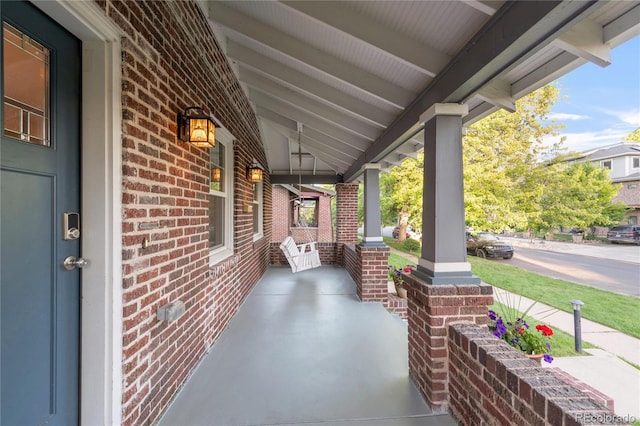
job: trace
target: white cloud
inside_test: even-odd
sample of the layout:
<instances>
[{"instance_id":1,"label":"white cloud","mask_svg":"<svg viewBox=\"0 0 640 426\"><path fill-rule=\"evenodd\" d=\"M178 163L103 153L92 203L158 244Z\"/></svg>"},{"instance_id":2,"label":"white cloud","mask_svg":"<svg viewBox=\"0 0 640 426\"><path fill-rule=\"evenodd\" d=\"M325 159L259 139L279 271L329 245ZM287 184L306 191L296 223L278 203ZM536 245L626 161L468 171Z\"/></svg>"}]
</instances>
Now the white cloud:
<instances>
[{"instance_id":1,"label":"white cloud","mask_svg":"<svg viewBox=\"0 0 640 426\"><path fill-rule=\"evenodd\" d=\"M554 120L561 121L573 121L590 119L590 117L586 115L575 114L567 113L553 113L549 115L549 118Z\"/></svg>"},{"instance_id":2,"label":"white cloud","mask_svg":"<svg viewBox=\"0 0 640 426\"><path fill-rule=\"evenodd\" d=\"M606 129L606 130L590 132L563 133L557 136L546 138L545 143L549 144L559 142L563 136L565 139L562 145L565 148L570 151L585 151L610 145L616 144L622 142L623 138L629 134L630 131L618 129Z\"/></svg>"},{"instance_id":3,"label":"white cloud","mask_svg":"<svg viewBox=\"0 0 640 426\"><path fill-rule=\"evenodd\" d=\"M614 117L621 122L627 125L636 127L640 126L640 108L635 108L628 110L622 110L600 109L603 113Z\"/></svg>"}]
</instances>

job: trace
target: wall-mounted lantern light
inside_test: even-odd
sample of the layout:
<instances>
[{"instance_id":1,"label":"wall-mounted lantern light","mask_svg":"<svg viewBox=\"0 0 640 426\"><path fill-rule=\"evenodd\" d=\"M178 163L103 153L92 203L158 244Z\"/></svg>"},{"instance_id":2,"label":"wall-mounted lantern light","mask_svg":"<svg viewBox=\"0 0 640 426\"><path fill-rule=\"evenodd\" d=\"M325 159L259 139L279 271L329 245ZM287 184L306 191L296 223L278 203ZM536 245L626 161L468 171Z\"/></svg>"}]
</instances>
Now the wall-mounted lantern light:
<instances>
[{"instance_id":1,"label":"wall-mounted lantern light","mask_svg":"<svg viewBox=\"0 0 640 426\"><path fill-rule=\"evenodd\" d=\"M220 182L221 180L221 169L217 167L214 167L212 170L211 177L211 181L214 182Z\"/></svg>"},{"instance_id":2,"label":"wall-mounted lantern light","mask_svg":"<svg viewBox=\"0 0 640 426\"><path fill-rule=\"evenodd\" d=\"M202 108L198 107L187 107L182 113L178 113L178 136L180 140L191 143L193 145L198 147L211 148L215 147L215 125L211 117L205 114Z\"/></svg>"},{"instance_id":3,"label":"wall-mounted lantern light","mask_svg":"<svg viewBox=\"0 0 640 426\"><path fill-rule=\"evenodd\" d=\"M251 182L253 183L262 182L263 178L263 171L260 167L260 166L255 163L251 164L253 165L247 166L247 179Z\"/></svg>"}]
</instances>

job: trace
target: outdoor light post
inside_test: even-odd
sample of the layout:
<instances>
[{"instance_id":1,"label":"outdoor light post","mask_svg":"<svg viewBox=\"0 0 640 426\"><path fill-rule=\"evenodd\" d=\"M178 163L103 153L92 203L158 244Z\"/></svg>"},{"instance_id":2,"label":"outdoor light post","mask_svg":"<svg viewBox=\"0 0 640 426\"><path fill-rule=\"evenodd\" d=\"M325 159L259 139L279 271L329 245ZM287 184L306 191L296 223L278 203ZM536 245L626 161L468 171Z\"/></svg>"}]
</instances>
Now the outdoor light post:
<instances>
[{"instance_id":1,"label":"outdoor light post","mask_svg":"<svg viewBox=\"0 0 640 426\"><path fill-rule=\"evenodd\" d=\"M574 328L575 350L578 354L582 352L581 326L581 306L585 304L581 300L574 299L569 302L573 305L574 321Z\"/></svg>"}]
</instances>

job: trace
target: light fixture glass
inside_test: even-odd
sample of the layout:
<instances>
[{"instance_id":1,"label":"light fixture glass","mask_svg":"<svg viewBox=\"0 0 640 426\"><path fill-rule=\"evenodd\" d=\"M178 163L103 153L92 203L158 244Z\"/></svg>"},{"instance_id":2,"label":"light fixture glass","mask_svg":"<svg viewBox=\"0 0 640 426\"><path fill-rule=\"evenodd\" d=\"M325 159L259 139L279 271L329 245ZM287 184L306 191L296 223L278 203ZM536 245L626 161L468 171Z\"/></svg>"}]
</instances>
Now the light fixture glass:
<instances>
[{"instance_id":1,"label":"light fixture glass","mask_svg":"<svg viewBox=\"0 0 640 426\"><path fill-rule=\"evenodd\" d=\"M182 113L178 113L178 137L182 140L198 147L210 148L215 147L215 125L211 117L205 114L202 108L198 107L187 107Z\"/></svg>"},{"instance_id":2,"label":"light fixture glass","mask_svg":"<svg viewBox=\"0 0 640 426\"><path fill-rule=\"evenodd\" d=\"M263 178L263 170L256 164L251 164L253 165L247 167L247 179L251 182L253 183L262 182Z\"/></svg>"},{"instance_id":3,"label":"light fixture glass","mask_svg":"<svg viewBox=\"0 0 640 426\"><path fill-rule=\"evenodd\" d=\"M212 173L211 178L212 182L220 182L221 178L221 169L216 167L212 169Z\"/></svg>"}]
</instances>

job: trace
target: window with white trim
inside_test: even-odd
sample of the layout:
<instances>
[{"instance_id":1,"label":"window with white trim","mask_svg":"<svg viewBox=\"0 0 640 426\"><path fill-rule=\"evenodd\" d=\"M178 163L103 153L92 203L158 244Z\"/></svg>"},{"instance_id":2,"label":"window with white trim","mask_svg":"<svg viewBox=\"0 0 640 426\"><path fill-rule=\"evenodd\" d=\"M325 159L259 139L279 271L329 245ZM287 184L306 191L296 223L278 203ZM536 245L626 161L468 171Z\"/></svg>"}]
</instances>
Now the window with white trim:
<instances>
[{"instance_id":1,"label":"window with white trim","mask_svg":"<svg viewBox=\"0 0 640 426\"><path fill-rule=\"evenodd\" d=\"M253 212L253 240L256 241L263 237L263 182L258 182L253 184L253 198L252 202L253 206L252 210Z\"/></svg>"},{"instance_id":2,"label":"window with white trim","mask_svg":"<svg viewBox=\"0 0 640 426\"><path fill-rule=\"evenodd\" d=\"M209 234L210 264L216 263L233 254L233 160L232 137L222 129L216 129L216 146L210 149L210 178L209 201Z\"/></svg>"},{"instance_id":3,"label":"window with white trim","mask_svg":"<svg viewBox=\"0 0 640 426\"><path fill-rule=\"evenodd\" d=\"M632 168L636 169L640 168L640 157L636 156L637 157L632 157Z\"/></svg>"},{"instance_id":4,"label":"window with white trim","mask_svg":"<svg viewBox=\"0 0 640 426\"><path fill-rule=\"evenodd\" d=\"M605 160L600 162L601 167L611 170L612 168L612 161L610 160Z\"/></svg>"}]
</instances>

